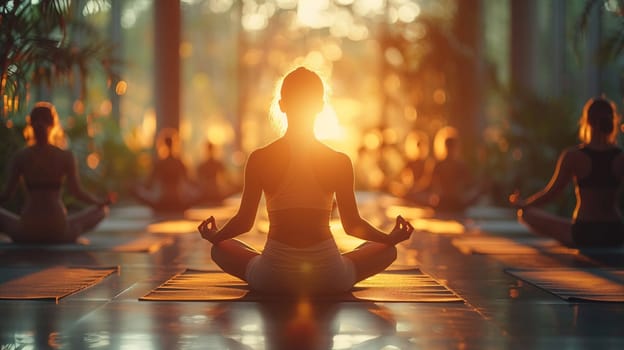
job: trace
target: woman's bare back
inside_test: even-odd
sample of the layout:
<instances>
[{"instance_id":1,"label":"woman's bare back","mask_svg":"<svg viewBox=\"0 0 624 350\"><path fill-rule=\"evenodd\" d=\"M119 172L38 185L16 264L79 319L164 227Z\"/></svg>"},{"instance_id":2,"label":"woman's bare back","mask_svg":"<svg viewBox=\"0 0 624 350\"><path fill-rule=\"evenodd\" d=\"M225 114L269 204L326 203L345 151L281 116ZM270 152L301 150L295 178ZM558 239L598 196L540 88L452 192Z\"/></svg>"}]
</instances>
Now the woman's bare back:
<instances>
[{"instance_id":1,"label":"woman's bare back","mask_svg":"<svg viewBox=\"0 0 624 350\"><path fill-rule=\"evenodd\" d=\"M331 233L329 229L329 222L334 193L339 190L341 181L345 174L353 171L343 162L346 156L316 141L305 146L290 144L288 140L281 139L255 152L253 156L257 158L255 163L263 165L257 169L262 189L265 193L268 206L273 206L271 202L283 189L283 183L291 166L304 166L304 171L312 173L306 187L295 193L290 189L289 196L300 197L299 206L285 209L268 211L272 227L269 233L270 238L295 247L309 246L331 238ZM318 208L319 198L320 202L324 202L323 198L329 199L329 203L325 202L324 208Z\"/></svg>"}]
</instances>

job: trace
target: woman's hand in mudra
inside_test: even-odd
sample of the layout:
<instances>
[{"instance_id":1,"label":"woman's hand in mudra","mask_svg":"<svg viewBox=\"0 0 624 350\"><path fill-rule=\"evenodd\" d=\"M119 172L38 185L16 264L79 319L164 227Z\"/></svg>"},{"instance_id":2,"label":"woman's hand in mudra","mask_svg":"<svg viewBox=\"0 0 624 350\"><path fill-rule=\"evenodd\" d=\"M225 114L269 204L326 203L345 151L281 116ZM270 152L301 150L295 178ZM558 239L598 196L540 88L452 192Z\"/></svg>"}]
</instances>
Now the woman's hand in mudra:
<instances>
[{"instance_id":1,"label":"woman's hand in mudra","mask_svg":"<svg viewBox=\"0 0 624 350\"><path fill-rule=\"evenodd\" d=\"M395 245L405 240L409 239L415 228L407 221L403 217L399 215L397 216L395 225L389 235L390 241L393 245Z\"/></svg>"},{"instance_id":2,"label":"woman's hand in mudra","mask_svg":"<svg viewBox=\"0 0 624 350\"><path fill-rule=\"evenodd\" d=\"M203 239L205 239L213 243L215 243L213 241L218 231L216 224L215 218L211 215L209 218L201 222L201 223L198 227L198 231L199 231Z\"/></svg>"}]
</instances>

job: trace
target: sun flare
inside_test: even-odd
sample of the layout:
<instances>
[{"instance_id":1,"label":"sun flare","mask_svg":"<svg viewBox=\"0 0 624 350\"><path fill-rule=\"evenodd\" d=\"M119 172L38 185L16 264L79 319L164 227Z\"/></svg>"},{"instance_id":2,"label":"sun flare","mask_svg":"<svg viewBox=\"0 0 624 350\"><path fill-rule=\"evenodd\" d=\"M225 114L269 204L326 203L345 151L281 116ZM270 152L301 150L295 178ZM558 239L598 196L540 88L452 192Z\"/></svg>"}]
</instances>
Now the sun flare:
<instances>
[{"instance_id":1,"label":"sun flare","mask_svg":"<svg viewBox=\"0 0 624 350\"><path fill-rule=\"evenodd\" d=\"M345 132L344 128L339 121L336 113L332 107L326 104L322 111L318 114L315 121L314 130L315 135L317 139L322 140L342 140L345 136Z\"/></svg>"}]
</instances>

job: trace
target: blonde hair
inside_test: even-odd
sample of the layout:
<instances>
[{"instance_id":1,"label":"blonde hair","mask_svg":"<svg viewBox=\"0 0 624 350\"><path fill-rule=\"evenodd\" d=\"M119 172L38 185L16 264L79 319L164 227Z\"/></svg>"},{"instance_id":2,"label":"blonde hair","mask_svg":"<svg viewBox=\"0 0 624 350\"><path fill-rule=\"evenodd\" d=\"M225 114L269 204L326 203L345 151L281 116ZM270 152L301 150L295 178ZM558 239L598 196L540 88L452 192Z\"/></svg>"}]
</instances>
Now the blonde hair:
<instances>
[{"instance_id":1,"label":"blonde hair","mask_svg":"<svg viewBox=\"0 0 624 350\"><path fill-rule=\"evenodd\" d=\"M606 136L608 142L612 144L616 144L616 138L618 130L619 119L620 120L615 103L603 97L589 99L585 104L582 115L579 121L579 137L582 143L590 143L592 136L592 132L598 132Z\"/></svg>"},{"instance_id":2,"label":"blonde hair","mask_svg":"<svg viewBox=\"0 0 624 350\"><path fill-rule=\"evenodd\" d=\"M36 144L41 138L46 137L48 143L63 149L67 148L67 140L63 129L60 124L58 114L53 104L45 101L41 101L36 103L30 113L26 118L27 124L23 132L26 141L29 146Z\"/></svg>"}]
</instances>

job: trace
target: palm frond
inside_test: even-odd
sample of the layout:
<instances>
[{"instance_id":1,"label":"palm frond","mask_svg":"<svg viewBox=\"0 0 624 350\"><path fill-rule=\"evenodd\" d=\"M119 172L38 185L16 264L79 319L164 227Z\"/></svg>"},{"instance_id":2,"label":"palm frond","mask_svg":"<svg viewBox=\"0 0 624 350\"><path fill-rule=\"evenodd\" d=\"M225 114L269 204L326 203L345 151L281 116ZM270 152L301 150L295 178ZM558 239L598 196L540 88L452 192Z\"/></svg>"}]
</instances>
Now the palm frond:
<instances>
[{"instance_id":1,"label":"palm frond","mask_svg":"<svg viewBox=\"0 0 624 350\"><path fill-rule=\"evenodd\" d=\"M49 86L62 82L79 83L81 92L86 96L86 79L93 69L102 69L108 77L117 77L115 70L119 61L113 57L114 46L100 35L95 27L84 21L81 15L74 15L74 11L83 11L69 0L42 0L34 5L31 1L15 0L11 5L0 6L0 63L1 75L5 80L5 84L0 87L0 96L6 96L10 100L16 99L20 101L17 105L21 107L32 84L43 84ZM103 8L108 3L102 0L89 3ZM4 112L3 99L0 99L0 113Z\"/></svg>"}]
</instances>

